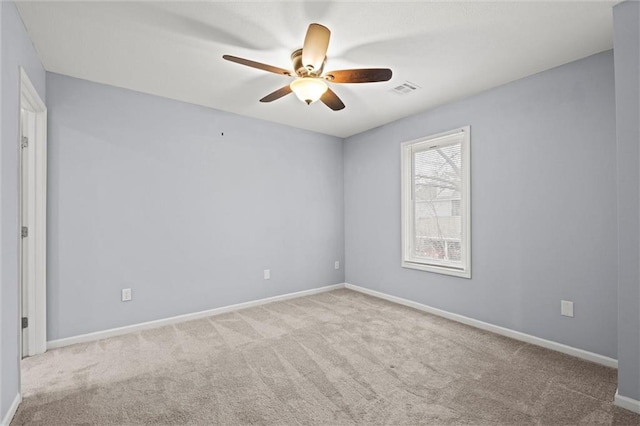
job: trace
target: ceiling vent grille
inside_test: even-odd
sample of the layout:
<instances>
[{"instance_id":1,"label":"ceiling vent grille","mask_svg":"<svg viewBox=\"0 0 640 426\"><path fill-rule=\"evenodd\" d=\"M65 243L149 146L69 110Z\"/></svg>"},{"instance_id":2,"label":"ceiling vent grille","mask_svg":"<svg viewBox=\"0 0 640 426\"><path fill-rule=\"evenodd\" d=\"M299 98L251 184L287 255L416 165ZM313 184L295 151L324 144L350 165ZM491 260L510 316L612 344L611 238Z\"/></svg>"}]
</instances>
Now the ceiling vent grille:
<instances>
[{"instance_id":1,"label":"ceiling vent grille","mask_svg":"<svg viewBox=\"0 0 640 426\"><path fill-rule=\"evenodd\" d=\"M409 81L407 81L402 84L397 86L390 90L393 92L401 95L405 95L413 92L420 88L420 86L416 85L416 84Z\"/></svg>"}]
</instances>

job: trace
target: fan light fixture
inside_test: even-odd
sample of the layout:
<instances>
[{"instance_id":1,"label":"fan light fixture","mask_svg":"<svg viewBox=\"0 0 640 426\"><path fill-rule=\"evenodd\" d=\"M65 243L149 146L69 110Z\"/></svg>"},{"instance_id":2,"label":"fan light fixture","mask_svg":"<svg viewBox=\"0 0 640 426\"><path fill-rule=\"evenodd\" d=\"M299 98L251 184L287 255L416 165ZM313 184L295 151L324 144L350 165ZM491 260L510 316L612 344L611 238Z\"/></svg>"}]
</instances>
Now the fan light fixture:
<instances>
[{"instance_id":1,"label":"fan light fixture","mask_svg":"<svg viewBox=\"0 0 640 426\"><path fill-rule=\"evenodd\" d=\"M305 102L308 105L320 99L325 92L327 91L328 87L326 83L320 79L309 77L295 79L290 85L291 89L301 101Z\"/></svg>"}]
</instances>

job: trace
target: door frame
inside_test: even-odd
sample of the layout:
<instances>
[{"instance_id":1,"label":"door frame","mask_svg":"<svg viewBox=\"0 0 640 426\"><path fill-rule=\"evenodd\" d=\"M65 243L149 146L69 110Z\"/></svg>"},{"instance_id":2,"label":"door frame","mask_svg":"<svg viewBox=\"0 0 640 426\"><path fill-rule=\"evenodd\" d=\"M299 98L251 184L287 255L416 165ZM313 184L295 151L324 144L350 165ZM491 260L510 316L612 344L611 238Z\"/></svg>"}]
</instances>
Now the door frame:
<instances>
[{"instance_id":1,"label":"door frame","mask_svg":"<svg viewBox=\"0 0 640 426\"><path fill-rule=\"evenodd\" d=\"M20 155L19 193L20 197L19 262L20 290L19 323L21 328L21 318L26 316L29 322L28 327L20 332L21 357L37 355L46 352L46 203L47 181L47 109L24 69L20 66L20 91L19 108L20 122L18 143ZM25 185L30 191L29 198L31 202L27 223L23 223L23 189ZM23 158L24 154L28 163L28 181L23 183ZM23 116L28 117L27 135L23 135ZM25 239L21 237L22 226L28 226L28 235ZM23 148L22 136L28 136L28 146ZM22 265L26 263L27 280L24 276ZM23 252L24 241L27 240L26 250Z\"/></svg>"}]
</instances>

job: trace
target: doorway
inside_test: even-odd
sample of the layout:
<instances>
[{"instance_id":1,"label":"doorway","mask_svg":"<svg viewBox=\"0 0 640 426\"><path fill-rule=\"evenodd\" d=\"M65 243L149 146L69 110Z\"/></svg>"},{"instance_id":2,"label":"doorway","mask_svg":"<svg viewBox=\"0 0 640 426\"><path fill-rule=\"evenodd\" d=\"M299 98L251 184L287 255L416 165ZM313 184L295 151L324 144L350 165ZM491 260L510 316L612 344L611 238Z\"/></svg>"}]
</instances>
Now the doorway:
<instances>
[{"instance_id":1,"label":"doorway","mask_svg":"<svg viewBox=\"0 0 640 426\"><path fill-rule=\"evenodd\" d=\"M20 68L20 132L19 136L20 168L20 227L18 231L21 237L19 250L20 264L20 323L22 328L21 339L21 358L46 352L46 195L47 169L46 136L47 110L25 71Z\"/></svg>"}]
</instances>

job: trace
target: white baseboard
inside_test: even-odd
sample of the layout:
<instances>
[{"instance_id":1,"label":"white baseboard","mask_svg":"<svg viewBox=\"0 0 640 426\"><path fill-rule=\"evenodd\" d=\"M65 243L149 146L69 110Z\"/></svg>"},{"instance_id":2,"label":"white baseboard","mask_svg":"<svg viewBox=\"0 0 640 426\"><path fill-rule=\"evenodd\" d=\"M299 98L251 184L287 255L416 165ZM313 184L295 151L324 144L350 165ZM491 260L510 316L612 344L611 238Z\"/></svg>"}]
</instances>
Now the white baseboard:
<instances>
[{"instance_id":1,"label":"white baseboard","mask_svg":"<svg viewBox=\"0 0 640 426\"><path fill-rule=\"evenodd\" d=\"M15 415L20 404L22 400L21 394L19 392L10 406L8 411L4 417L0 422L0 426L9 426L12 420Z\"/></svg>"},{"instance_id":2,"label":"white baseboard","mask_svg":"<svg viewBox=\"0 0 640 426\"><path fill-rule=\"evenodd\" d=\"M91 333L53 340L47 342L47 349L51 349L108 338L134 332L197 319L216 315L257 306L269 303L307 296L346 287L344 283L338 284L265 298L247 302L212 309L198 312L151 321Z\"/></svg>"},{"instance_id":3,"label":"white baseboard","mask_svg":"<svg viewBox=\"0 0 640 426\"><path fill-rule=\"evenodd\" d=\"M416 302L351 284L345 283L346 288L376 297L410 307L458 322L531 344L543 347L570 355L612 368L617 368L618 364L617 360L605 356L537 337L513 330L449 312Z\"/></svg>"},{"instance_id":4,"label":"white baseboard","mask_svg":"<svg viewBox=\"0 0 640 426\"><path fill-rule=\"evenodd\" d=\"M346 288L416 309L481 329L528 343L560 352L616 369L619 361L608 357L548 340L446 311L416 302L362 287L347 283L333 285L276 296L238 304L157 320L116 328L54 340L47 342L47 349L52 349L79 343L88 342L121 335L133 332L225 313L278 301L307 296L342 288ZM629 400L633 406L633 400L620 396L624 401ZM620 404L629 404L628 401Z\"/></svg>"},{"instance_id":5,"label":"white baseboard","mask_svg":"<svg viewBox=\"0 0 640 426\"><path fill-rule=\"evenodd\" d=\"M640 414L640 401L627 397L620 395L617 389L614 400L615 405L633 412Z\"/></svg>"}]
</instances>

